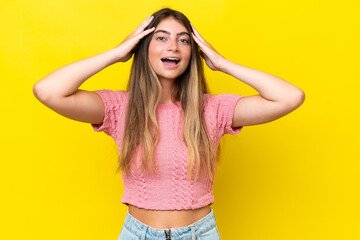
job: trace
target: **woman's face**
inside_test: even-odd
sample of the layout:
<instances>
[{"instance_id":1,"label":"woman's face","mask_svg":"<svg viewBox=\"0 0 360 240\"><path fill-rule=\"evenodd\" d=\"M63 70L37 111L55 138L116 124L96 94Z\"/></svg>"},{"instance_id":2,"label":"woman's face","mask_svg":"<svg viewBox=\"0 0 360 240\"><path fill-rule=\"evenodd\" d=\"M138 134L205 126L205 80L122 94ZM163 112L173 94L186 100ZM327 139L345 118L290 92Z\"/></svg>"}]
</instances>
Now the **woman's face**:
<instances>
[{"instance_id":1,"label":"woman's face","mask_svg":"<svg viewBox=\"0 0 360 240\"><path fill-rule=\"evenodd\" d=\"M191 56L190 35L186 28L178 21L171 17L164 19L157 25L149 45L148 52L149 58L149 62L160 80L174 80L183 73L184 73L188 66Z\"/></svg>"}]
</instances>

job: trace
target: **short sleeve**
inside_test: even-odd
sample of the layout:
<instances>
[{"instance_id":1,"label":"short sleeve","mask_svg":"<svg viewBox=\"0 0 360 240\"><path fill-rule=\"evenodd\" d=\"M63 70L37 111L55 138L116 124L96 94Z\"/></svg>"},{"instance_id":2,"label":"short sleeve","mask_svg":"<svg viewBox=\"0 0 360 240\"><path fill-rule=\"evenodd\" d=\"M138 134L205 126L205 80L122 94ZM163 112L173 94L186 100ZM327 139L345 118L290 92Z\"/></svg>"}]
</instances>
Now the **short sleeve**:
<instances>
[{"instance_id":1,"label":"short sleeve","mask_svg":"<svg viewBox=\"0 0 360 240\"><path fill-rule=\"evenodd\" d=\"M104 104L104 111L105 113L103 121L101 124L90 124L96 132L103 132L109 136L113 136L113 134L116 130L117 125L116 125L119 120L121 114L122 114L127 101L127 92L122 90L116 91L105 89L98 90L92 91L100 96Z\"/></svg>"},{"instance_id":2,"label":"short sleeve","mask_svg":"<svg viewBox=\"0 0 360 240\"><path fill-rule=\"evenodd\" d=\"M232 94L220 94L218 95L213 95L212 98L212 107L213 107L216 114L216 118L217 124L220 128L220 131L221 135L228 134L234 135L240 133L243 127L243 126L232 128L234 127L231 127L233 120L234 113L236 105L236 104L241 98L245 97L244 95Z\"/></svg>"}]
</instances>

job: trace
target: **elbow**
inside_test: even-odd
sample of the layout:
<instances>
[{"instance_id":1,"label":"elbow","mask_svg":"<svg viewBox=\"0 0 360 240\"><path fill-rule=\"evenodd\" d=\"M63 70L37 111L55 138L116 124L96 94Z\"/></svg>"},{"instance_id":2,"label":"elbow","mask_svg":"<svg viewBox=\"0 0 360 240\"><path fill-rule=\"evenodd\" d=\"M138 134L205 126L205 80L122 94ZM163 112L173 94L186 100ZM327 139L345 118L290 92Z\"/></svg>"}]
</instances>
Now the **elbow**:
<instances>
[{"instance_id":1,"label":"elbow","mask_svg":"<svg viewBox=\"0 0 360 240\"><path fill-rule=\"evenodd\" d=\"M292 94L292 97L290 101L290 105L295 109L301 106L305 100L305 94L303 90L299 89L297 91Z\"/></svg>"},{"instance_id":2,"label":"elbow","mask_svg":"<svg viewBox=\"0 0 360 240\"><path fill-rule=\"evenodd\" d=\"M35 83L32 90L34 95L39 101L44 103L45 102L46 102L48 98L45 94L45 92L43 88L39 82L38 82L36 83Z\"/></svg>"}]
</instances>

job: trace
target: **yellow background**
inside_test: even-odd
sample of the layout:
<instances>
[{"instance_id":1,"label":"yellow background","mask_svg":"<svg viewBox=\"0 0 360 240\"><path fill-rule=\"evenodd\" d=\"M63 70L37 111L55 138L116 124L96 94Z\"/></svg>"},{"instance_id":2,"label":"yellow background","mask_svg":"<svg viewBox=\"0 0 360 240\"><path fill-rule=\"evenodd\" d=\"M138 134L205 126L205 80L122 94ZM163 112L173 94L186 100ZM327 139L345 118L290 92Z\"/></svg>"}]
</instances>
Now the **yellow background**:
<instances>
[{"instance_id":1,"label":"yellow background","mask_svg":"<svg viewBox=\"0 0 360 240\"><path fill-rule=\"evenodd\" d=\"M112 0L92 1L69 0L63 1L19 1L1 1L0 14L1 120L0 215L0 239L62 240L67 239L117 239L124 220L127 207L120 202L123 191L120 173L115 175L118 154L114 140L103 133L95 133L90 125L65 118L46 107L34 97L32 90L33 84L54 70L72 62L95 55L116 46L150 14L163 7L170 7L183 12L207 41L221 54L234 62L278 76L304 90L307 98L302 106L290 114L271 123L246 127L236 136L227 135L222 138L222 161L214 183L215 203L213 207L221 237L225 240L240 239L252 240L313 239L360 239L359 180L359 93L359 20L356 16L360 10L358 1L332 1L319 0L287 1L283 0L229 1L116 1ZM104 89L125 90L131 64L130 62L112 65L87 80L80 88L88 90ZM215 94L228 93L247 95L258 94L251 87L232 77L219 72L213 72L206 66L206 74L211 92Z\"/></svg>"}]
</instances>

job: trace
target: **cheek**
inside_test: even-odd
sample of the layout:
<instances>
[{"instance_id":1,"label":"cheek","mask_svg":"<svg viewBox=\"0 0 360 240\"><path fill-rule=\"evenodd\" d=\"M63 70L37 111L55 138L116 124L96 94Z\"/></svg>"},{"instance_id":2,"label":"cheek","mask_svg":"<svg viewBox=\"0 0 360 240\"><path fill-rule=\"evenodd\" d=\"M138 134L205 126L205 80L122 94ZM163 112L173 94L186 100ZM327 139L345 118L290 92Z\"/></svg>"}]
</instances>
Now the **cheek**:
<instances>
[{"instance_id":1,"label":"cheek","mask_svg":"<svg viewBox=\"0 0 360 240\"><path fill-rule=\"evenodd\" d=\"M156 46L153 46L155 45L150 43L148 51L148 55L150 63L151 64L153 65L158 57Z\"/></svg>"},{"instance_id":2,"label":"cheek","mask_svg":"<svg viewBox=\"0 0 360 240\"><path fill-rule=\"evenodd\" d=\"M187 48L185 48L183 52L183 58L186 59L187 62L189 62L191 57L191 48L189 47Z\"/></svg>"},{"instance_id":3,"label":"cheek","mask_svg":"<svg viewBox=\"0 0 360 240\"><path fill-rule=\"evenodd\" d=\"M152 53L159 52L163 46L155 41L151 41L149 44L149 51L154 52Z\"/></svg>"},{"instance_id":4,"label":"cheek","mask_svg":"<svg viewBox=\"0 0 360 240\"><path fill-rule=\"evenodd\" d=\"M183 50L184 55L188 56L186 57L189 58L190 58L191 54L191 47L189 46L185 46Z\"/></svg>"},{"instance_id":5,"label":"cheek","mask_svg":"<svg viewBox=\"0 0 360 240\"><path fill-rule=\"evenodd\" d=\"M158 59L161 54L162 48L161 46L155 44L151 44L149 45L148 54L150 59Z\"/></svg>"}]
</instances>

